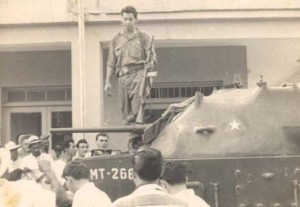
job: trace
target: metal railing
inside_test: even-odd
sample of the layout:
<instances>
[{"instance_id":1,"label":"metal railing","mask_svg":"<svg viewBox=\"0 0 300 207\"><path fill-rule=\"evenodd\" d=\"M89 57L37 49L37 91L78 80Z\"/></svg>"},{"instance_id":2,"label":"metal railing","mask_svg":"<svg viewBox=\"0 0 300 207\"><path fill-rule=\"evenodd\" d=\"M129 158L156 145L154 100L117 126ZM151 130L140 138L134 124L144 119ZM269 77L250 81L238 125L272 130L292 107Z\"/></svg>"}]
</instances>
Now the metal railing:
<instances>
[{"instance_id":1,"label":"metal railing","mask_svg":"<svg viewBox=\"0 0 300 207\"><path fill-rule=\"evenodd\" d=\"M186 98L194 96L195 92L199 91L206 96L210 95L213 91L215 89L219 89L223 87L223 81L211 81L209 82L203 82L173 83L159 83L153 84L152 88L151 89L149 98L159 99L170 98Z\"/></svg>"}]
</instances>

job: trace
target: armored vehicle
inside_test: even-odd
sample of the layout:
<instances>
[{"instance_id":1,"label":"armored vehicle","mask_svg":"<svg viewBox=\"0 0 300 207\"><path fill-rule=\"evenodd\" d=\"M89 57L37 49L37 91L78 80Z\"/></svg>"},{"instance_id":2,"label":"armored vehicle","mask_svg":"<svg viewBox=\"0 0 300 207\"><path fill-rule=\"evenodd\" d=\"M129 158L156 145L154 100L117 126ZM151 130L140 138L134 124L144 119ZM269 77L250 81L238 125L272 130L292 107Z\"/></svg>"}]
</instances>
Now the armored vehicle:
<instances>
[{"instance_id":1,"label":"armored vehicle","mask_svg":"<svg viewBox=\"0 0 300 207\"><path fill-rule=\"evenodd\" d=\"M299 205L300 161L300 84L287 84L281 87L268 87L265 82L260 82L258 88L246 89L223 89L214 91L212 95L204 97L199 93L182 103L172 104L159 120L146 127L141 126L133 129L144 133L143 139L144 143L160 150L167 161L174 160L182 162L186 165L188 172L188 186L194 188L197 194L201 196L213 207L270 207L291 206L295 207ZM132 172L129 153L120 155L96 157L83 160L91 168L91 178L97 186L107 192L113 200L121 196L128 194L134 190L134 185L132 181Z\"/></svg>"}]
</instances>

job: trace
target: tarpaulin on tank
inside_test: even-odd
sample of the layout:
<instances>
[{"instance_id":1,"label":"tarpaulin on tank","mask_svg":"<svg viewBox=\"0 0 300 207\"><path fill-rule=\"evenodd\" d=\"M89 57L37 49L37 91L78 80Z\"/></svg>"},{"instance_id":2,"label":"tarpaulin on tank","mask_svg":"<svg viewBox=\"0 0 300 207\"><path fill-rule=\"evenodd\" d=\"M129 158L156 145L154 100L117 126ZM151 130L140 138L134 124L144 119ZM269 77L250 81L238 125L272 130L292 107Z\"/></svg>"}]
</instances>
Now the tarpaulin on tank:
<instances>
[{"instance_id":1,"label":"tarpaulin on tank","mask_svg":"<svg viewBox=\"0 0 300 207\"><path fill-rule=\"evenodd\" d=\"M276 155L299 154L300 138L300 94L299 85L293 85L288 87L264 87L252 89L229 89L217 91L210 96L206 97L199 96L186 102L186 107L183 112L179 113L173 108L169 114L174 114L163 117L164 123L151 133L145 133L145 140L151 143L153 147L160 149L166 158L178 158L240 156ZM154 140L155 134L159 134Z\"/></svg>"}]
</instances>

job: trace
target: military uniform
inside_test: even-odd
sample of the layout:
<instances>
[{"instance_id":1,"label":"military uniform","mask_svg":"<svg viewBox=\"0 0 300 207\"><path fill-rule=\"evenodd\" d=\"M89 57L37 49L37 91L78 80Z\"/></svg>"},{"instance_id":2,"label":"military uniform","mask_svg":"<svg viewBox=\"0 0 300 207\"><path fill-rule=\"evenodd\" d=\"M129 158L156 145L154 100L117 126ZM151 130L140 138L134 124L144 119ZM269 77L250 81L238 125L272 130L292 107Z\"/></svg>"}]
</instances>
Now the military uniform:
<instances>
[{"instance_id":1,"label":"military uniform","mask_svg":"<svg viewBox=\"0 0 300 207\"><path fill-rule=\"evenodd\" d=\"M112 205L112 207L126 207L145 206L149 207L154 206L152 207L157 206L164 207L162 206L171 207L171 206L178 207L186 207L188 206L186 202L176 197L165 192L163 188L156 184L147 184L139 187L131 194L127 196L117 199Z\"/></svg>"},{"instance_id":2,"label":"military uniform","mask_svg":"<svg viewBox=\"0 0 300 207\"><path fill-rule=\"evenodd\" d=\"M151 60L156 64L156 55L153 47L151 47L151 39L148 34L145 33L138 30L136 32L129 36L123 31L117 34L113 39L110 44L107 66L114 69L115 73L118 78L119 82L119 89L121 108L122 113L125 120L126 118L128 124L135 121L140 105L141 101L138 96L140 88L141 82L143 79L143 72L144 64L148 57L151 53Z\"/></svg>"}]
</instances>

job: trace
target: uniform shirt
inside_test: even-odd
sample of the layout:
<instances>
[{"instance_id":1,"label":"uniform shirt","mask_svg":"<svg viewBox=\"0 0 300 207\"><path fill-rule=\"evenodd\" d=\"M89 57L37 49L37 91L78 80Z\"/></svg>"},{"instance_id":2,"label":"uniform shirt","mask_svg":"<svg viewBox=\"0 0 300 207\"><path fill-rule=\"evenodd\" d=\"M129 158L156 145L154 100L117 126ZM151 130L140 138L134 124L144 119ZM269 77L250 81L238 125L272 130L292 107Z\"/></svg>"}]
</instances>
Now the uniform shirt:
<instances>
[{"instance_id":1,"label":"uniform shirt","mask_svg":"<svg viewBox=\"0 0 300 207\"><path fill-rule=\"evenodd\" d=\"M118 67L122 67L126 66L133 65L143 64L147 57L150 53L149 49L151 48L151 39L147 33L141 32L138 29L134 34L129 36L123 31L117 34L113 39L110 44L109 52L108 57L107 66L115 69ZM156 63L156 56L155 51L153 46L152 48L152 60Z\"/></svg>"},{"instance_id":2,"label":"uniform shirt","mask_svg":"<svg viewBox=\"0 0 300 207\"><path fill-rule=\"evenodd\" d=\"M90 182L88 182L82 186L75 192L73 200L72 207L111 207L111 201L109 197L102 191L95 187L94 183Z\"/></svg>"},{"instance_id":3,"label":"uniform shirt","mask_svg":"<svg viewBox=\"0 0 300 207\"><path fill-rule=\"evenodd\" d=\"M156 184L149 184L138 187L132 194L118 199L112 204L112 207L136 207L140 206L155 207L186 207L188 206L186 202L174 196L167 193L163 188Z\"/></svg>"},{"instance_id":4,"label":"uniform shirt","mask_svg":"<svg viewBox=\"0 0 300 207\"><path fill-rule=\"evenodd\" d=\"M36 157L31 154L28 155L23 158L21 164L21 169L23 169L27 168L31 170L28 175L29 175L31 179L36 179L40 178L43 174L39 169L38 161L41 160L46 160L50 162L51 166L53 165L53 161L52 157L48 154L44 153L41 153L41 155L37 157Z\"/></svg>"},{"instance_id":5,"label":"uniform shirt","mask_svg":"<svg viewBox=\"0 0 300 207\"><path fill-rule=\"evenodd\" d=\"M203 199L196 195L193 189L186 189L188 190L184 190L174 195L177 196L179 198L180 198L187 202L189 207L210 207Z\"/></svg>"}]
</instances>

